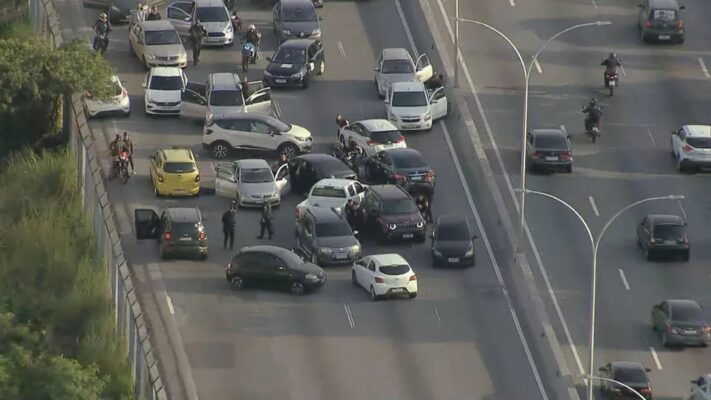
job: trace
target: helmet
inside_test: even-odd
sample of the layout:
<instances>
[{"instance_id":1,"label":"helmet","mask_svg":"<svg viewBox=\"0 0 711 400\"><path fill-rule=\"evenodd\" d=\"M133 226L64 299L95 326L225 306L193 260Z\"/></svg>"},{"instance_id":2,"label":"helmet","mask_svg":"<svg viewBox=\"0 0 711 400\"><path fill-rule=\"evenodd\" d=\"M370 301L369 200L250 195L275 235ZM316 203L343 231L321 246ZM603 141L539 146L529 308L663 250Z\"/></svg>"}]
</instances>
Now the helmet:
<instances>
[{"instance_id":1,"label":"helmet","mask_svg":"<svg viewBox=\"0 0 711 400\"><path fill-rule=\"evenodd\" d=\"M248 29L251 30L256 30L256 29L255 25L251 24L253 25L250 25Z\"/></svg>"},{"instance_id":2,"label":"helmet","mask_svg":"<svg viewBox=\"0 0 711 400\"><path fill-rule=\"evenodd\" d=\"M610 53L608 58L612 59L616 59L617 58L615 53L613 52Z\"/></svg>"},{"instance_id":3,"label":"helmet","mask_svg":"<svg viewBox=\"0 0 711 400\"><path fill-rule=\"evenodd\" d=\"M592 99L591 97L590 104L591 105L595 105L597 104L597 100L594 96Z\"/></svg>"},{"instance_id":4,"label":"helmet","mask_svg":"<svg viewBox=\"0 0 711 400\"><path fill-rule=\"evenodd\" d=\"M101 12L99 16L99 19L104 22L106 22L108 18L107 14L105 12Z\"/></svg>"},{"instance_id":5,"label":"helmet","mask_svg":"<svg viewBox=\"0 0 711 400\"><path fill-rule=\"evenodd\" d=\"M343 116L341 114L337 114L336 119L339 122L343 120Z\"/></svg>"}]
</instances>

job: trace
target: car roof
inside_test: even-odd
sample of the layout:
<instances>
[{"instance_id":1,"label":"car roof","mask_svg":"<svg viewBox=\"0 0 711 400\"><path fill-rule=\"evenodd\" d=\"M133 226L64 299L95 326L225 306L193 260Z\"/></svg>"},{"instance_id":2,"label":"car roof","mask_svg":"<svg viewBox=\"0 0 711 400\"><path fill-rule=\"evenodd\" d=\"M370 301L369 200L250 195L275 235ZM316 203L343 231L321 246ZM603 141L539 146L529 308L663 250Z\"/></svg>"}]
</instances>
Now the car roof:
<instances>
[{"instance_id":1,"label":"car roof","mask_svg":"<svg viewBox=\"0 0 711 400\"><path fill-rule=\"evenodd\" d=\"M308 161L315 165L321 165L325 163L331 163L335 160L344 165L342 161L335 157L329 154L323 153L306 153L308 154L303 154L293 158L298 159L303 159Z\"/></svg>"},{"instance_id":2,"label":"car roof","mask_svg":"<svg viewBox=\"0 0 711 400\"><path fill-rule=\"evenodd\" d=\"M212 82L212 89L223 90L227 89L234 90L241 90L240 82L240 78L237 73L225 72L218 72L212 73L208 76L208 81Z\"/></svg>"},{"instance_id":3,"label":"car roof","mask_svg":"<svg viewBox=\"0 0 711 400\"><path fill-rule=\"evenodd\" d=\"M287 8L300 7L308 7L310 4L313 8L313 4L312 0L281 0L282 6L282 8L289 7Z\"/></svg>"},{"instance_id":4,"label":"car roof","mask_svg":"<svg viewBox=\"0 0 711 400\"><path fill-rule=\"evenodd\" d=\"M278 48L290 48L303 49L307 48L312 44L318 40L307 38L299 38L297 39L290 39L282 43Z\"/></svg>"},{"instance_id":5,"label":"car roof","mask_svg":"<svg viewBox=\"0 0 711 400\"><path fill-rule=\"evenodd\" d=\"M391 158L396 159L402 159L405 157L416 157L422 160L426 164L424 158L421 153L417 150L412 148L387 148L380 151L387 153Z\"/></svg>"},{"instance_id":6,"label":"car roof","mask_svg":"<svg viewBox=\"0 0 711 400\"><path fill-rule=\"evenodd\" d=\"M405 48L386 48L381 51L384 60L390 60L401 59L413 61L412 60L411 56Z\"/></svg>"},{"instance_id":7,"label":"car roof","mask_svg":"<svg viewBox=\"0 0 711 400\"><path fill-rule=\"evenodd\" d=\"M666 224L683 225L684 221L681 217L676 215L658 214L647 215L653 224Z\"/></svg>"},{"instance_id":8,"label":"car roof","mask_svg":"<svg viewBox=\"0 0 711 400\"><path fill-rule=\"evenodd\" d=\"M220 6L225 7L224 2L223 0L195 0L196 7L216 7Z\"/></svg>"},{"instance_id":9,"label":"car roof","mask_svg":"<svg viewBox=\"0 0 711 400\"><path fill-rule=\"evenodd\" d=\"M362 124L368 131L373 132L387 131L398 130L389 120L383 119L370 119L366 120L356 121L358 123Z\"/></svg>"},{"instance_id":10,"label":"car roof","mask_svg":"<svg viewBox=\"0 0 711 400\"><path fill-rule=\"evenodd\" d=\"M565 133L560 129L534 129L530 131L532 135L539 136L561 136L565 137Z\"/></svg>"},{"instance_id":11,"label":"car roof","mask_svg":"<svg viewBox=\"0 0 711 400\"><path fill-rule=\"evenodd\" d=\"M446 225L444 226L449 226L463 224L468 227L469 225L467 217L461 215L455 214L445 214L437 217L436 225L441 226Z\"/></svg>"},{"instance_id":12,"label":"car roof","mask_svg":"<svg viewBox=\"0 0 711 400\"><path fill-rule=\"evenodd\" d=\"M255 169L266 168L270 169L270 167L266 160L262 159L243 159L233 162L241 168L250 169Z\"/></svg>"},{"instance_id":13,"label":"car roof","mask_svg":"<svg viewBox=\"0 0 711 400\"><path fill-rule=\"evenodd\" d=\"M689 308L697 309L701 309L701 306L695 300L687 299L667 299L666 302L671 306L673 312L675 308L682 308L691 309Z\"/></svg>"},{"instance_id":14,"label":"car roof","mask_svg":"<svg viewBox=\"0 0 711 400\"><path fill-rule=\"evenodd\" d=\"M394 253L390 253L388 254L383 254L369 255L370 259L375 261L378 266L397 265L405 264L410 265L401 255Z\"/></svg>"},{"instance_id":15,"label":"car roof","mask_svg":"<svg viewBox=\"0 0 711 400\"><path fill-rule=\"evenodd\" d=\"M679 8L679 5L677 0L649 0L649 3L651 8L662 9L673 9L675 10Z\"/></svg>"},{"instance_id":16,"label":"car roof","mask_svg":"<svg viewBox=\"0 0 711 400\"><path fill-rule=\"evenodd\" d=\"M711 138L711 126L707 125L684 125L683 128L687 137L696 137Z\"/></svg>"},{"instance_id":17,"label":"car roof","mask_svg":"<svg viewBox=\"0 0 711 400\"><path fill-rule=\"evenodd\" d=\"M348 179L330 178L324 178L317 182L313 187L327 187L340 188L344 188L356 181Z\"/></svg>"},{"instance_id":18,"label":"car roof","mask_svg":"<svg viewBox=\"0 0 711 400\"><path fill-rule=\"evenodd\" d=\"M169 67L161 66L159 67L152 67L151 70L153 76L177 76L182 77L182 69L179 67Z\"/></svg>"},{"instance_id":19,"label":"car roof","mask_svg":"<svg viewBox=\"0 0 711 400\"><path fill-rule=\"evenodd\" d=\"M342 215L336 211L330 208L326 207L310 207L305 211L310 214L319 222L327 222L340 221L347 222Z\"/></svg>"},{"instance_id":20,"label":"car roof","mask_svg":"<svg viewBox=\"0 0 711 400\"><path fill-rule=\"evenodd\" d=\"M200 222L201 218L199 209L195 207L190 208L188 207L177 207L173 208L167 208L166 211L169 215L172 222L185 222L189 223L194 222Z\"/></svg>"},{"instance_id":21,"label":"car roof","mask_svg":"<svg viewBox=\"0 0 711 400\"><path fill-rule=\"evenodd\" d=\"M645 367L639 362L625 361L616 361L614 362L610 362L610 365L612 369L640 369L644 371Z\"/></svg>"},{"instance_id":22,"label":"car roof","mask_svg":"<svg viewBox=\"0 0 711 400\"><path fill-rule=\"evenodd\" d=\"M263 252L273 254L279 256L283 260L296 262L297 259L299 264L304 262L294 253L291 250L276 246L266 245L257 245L255 246L246 246L240 249L239 253L248 252Z\"/></svg>"},{"instance_id":23,"label":"car roof","mask_svg":"<svg viewBox=\"0 0 711 400\"><path fill-rule=\"evenodd\" d=\"M169 148L165 149L159 149L163 154L166 161L169 162L195 162L195 160L192 152L190 149L180 148Z\"/></svg>"},{"instance_id":24,"label":"car roof","mask_svg":"<svg viewBox=\"0 0 711 400\"><path fill-rule=\"evenodd\" d=\"M139 24L143 27L145 31L156 31L175 30L171 22L167 20L155 20L153 21L140 21Z\"/></svg>"},{"instance_id":25,"label":"car roof","mask_svg":"<svg viewBox=\"0 0 711 400\"><path fill-rule=\"evenodd\" d=\"M232 119L243 120L250 120L267 121L272 116L262 113L250 112L246 112L235 109L230 109L220 113L212 117L213 120Z\"/></svg>"},{"instance_id":26,"label":"car roof","mask_svg":"<svg viewBox=\"0 0 711 400\"><path fill-rule=\"evenodd\" d=\"M391 84L392 90L394 92L422 92L426 89L423 83L419 81L407 81L405 82L395 82Z\"/></svg>"},{"instance_id":27,"label":"car roof","mask_svg":"<svg viewBox=\"0 0 711 400\"><path fill-rule=\"evenodd\" d=\"M398 186L390 184L384 185L375 185L369 186L369 189L383 198L393 198L412 197L408 193Z\"/></svg>"}]
</instances>

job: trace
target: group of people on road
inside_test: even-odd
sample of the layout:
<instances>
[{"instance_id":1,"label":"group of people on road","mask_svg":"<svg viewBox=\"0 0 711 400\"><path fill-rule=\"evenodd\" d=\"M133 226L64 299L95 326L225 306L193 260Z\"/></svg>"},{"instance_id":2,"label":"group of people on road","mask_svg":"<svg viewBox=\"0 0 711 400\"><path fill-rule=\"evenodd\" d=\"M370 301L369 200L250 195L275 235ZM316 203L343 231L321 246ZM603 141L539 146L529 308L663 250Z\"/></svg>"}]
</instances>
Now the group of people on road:
<instances>
[{"instance_id":1,"label":"group of people on road","mask_svg":"<svg viewBox=\"0 0 711 400\"><path fill-rule=\"evenodd\" d=\"M235 199L233 200L230 206L223 214L221 219L223 230L223 249L227 249L229 244L229 249L233 251L234 243L234 237L237 224L236 221L236 217L238 205ZM260 232L257 238L262 240L266 231L269 240L272 240L274 234L272 222L273 217L272 212L272 202L268 200L263 203L260 221Z\"/></svg>"}]
</instances>

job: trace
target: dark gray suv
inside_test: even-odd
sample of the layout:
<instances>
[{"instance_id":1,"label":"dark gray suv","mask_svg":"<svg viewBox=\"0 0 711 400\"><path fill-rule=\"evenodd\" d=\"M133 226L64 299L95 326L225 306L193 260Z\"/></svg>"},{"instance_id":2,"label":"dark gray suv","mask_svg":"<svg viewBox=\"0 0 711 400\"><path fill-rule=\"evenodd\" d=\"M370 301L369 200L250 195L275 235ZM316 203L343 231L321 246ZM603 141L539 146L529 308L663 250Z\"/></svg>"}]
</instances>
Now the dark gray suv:
<instances>
[{"instance_id":1,"label":"dark gray suv","mask_svg":"<svg viewBox=\"0 0 711 400\"><path fill-rule=\"evenodd\" d=\"M361 257L361 246L355 236L358 232L353 232L343 215L334 209L322 207L308 207L297 223L296 230L296 245L299 250L310 259L312 263L320 265L350 264Z\"/></svg>"}]
</instances>

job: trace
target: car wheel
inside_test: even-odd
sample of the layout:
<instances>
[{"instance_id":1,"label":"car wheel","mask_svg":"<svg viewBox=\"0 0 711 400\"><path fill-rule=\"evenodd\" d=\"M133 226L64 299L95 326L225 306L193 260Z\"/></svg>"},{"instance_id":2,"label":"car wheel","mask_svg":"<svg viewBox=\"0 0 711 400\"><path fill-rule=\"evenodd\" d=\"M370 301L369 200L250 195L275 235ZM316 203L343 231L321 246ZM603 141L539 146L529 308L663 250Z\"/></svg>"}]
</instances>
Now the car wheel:
<instances>
[{"instance_id":1,"label":"car wheel","mask_svg":"<svg viewBox=\"0 0 711 400\"><path fill-rule=\"evenodd\" d=\"M277 150L279 153L284 153L286 154L288 159L298 156L299 150L297 146L292 143L285 143L280 146Z\"/></svg>"},{"instance_id":2,"label":"car wheel","mask_svg":"<svg viewBox=\"0 0 711 400\"><path fill-rule=\"evenodd\" d=\"M354 287L358 287L358 283L357 278L355 271L352 271L351 277L352 279L352 284Z\"/></svg>"},{"instance_id":3,"label":"car wheel","mask_svg":"<svg viewBox=\"0 0 711 400\"><path fill-rule=\"evenodd\" d=\"M371 284L370 288L369 293L370 291L370 296L371 300L375 301L379 300L379 296L376 293L373 286Z\"/></svg>"},{"instance_id":4,"label":"car wheel","mask_svg":"<svg viewBox=\"0 0 711 400\"><path fill-rule=\"evenodd\" d=\"M301 295L304 293L305 289L304 285L300 282L292 282L290 288L291 293L295 295Z\"/></svg>"},{"instance_id":5,"label":"car wheel","mask_svg":"<svg viewBox=\"0 0 711 400\"><path fill-rule=\"evenodd\" d=\"M325 59L323 59L320 64L320 69L319 67L318 75L323 75L325 72L326 66Z\"/></svg>"},{"instance_id":6,"label":"car wheel","mask_svg":"<svg viewBox=\"0 0 711 400\"><path fill-rule=\"evenodd\" d=\"M242 278L236 275L235 275L231 277L230 282L230 287L234 290L240 290L244 288L244 282Z\"/></svg>"},{"instance_id":7,"label":"car wheel","mask_svg":"<svg viewBox=\"0 0 711 400\"><path fill-rule=\"evenodd\" d=\"M217 142L212 145L212 152L213 158L218 159L222 159L226 158L229 152L229 146L224 142Z\"/></svg>"},{"instance_id":8,"label":"car wheel","mask_svg":"<svg viewBox=\"0 0 711 400\"><path fill-rule=\"evenodd\" d=\"M643 248L642 242L638 234L637 237L637 244L639 248Z\"/></svg>"},{"instance_id":9,"label":"car wheel","mask_svg":"<svg viewBox=\"0 0 711 400\"><path fill-rule=\"evenodd\" d=\"M409 298L412 299L416 298L417 296L417 292L413 293L409 293Z\"/></svg>"}]
</instances>

